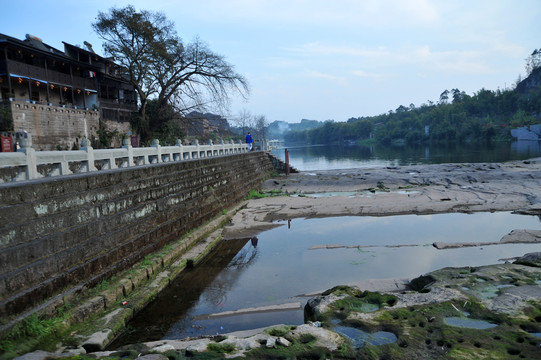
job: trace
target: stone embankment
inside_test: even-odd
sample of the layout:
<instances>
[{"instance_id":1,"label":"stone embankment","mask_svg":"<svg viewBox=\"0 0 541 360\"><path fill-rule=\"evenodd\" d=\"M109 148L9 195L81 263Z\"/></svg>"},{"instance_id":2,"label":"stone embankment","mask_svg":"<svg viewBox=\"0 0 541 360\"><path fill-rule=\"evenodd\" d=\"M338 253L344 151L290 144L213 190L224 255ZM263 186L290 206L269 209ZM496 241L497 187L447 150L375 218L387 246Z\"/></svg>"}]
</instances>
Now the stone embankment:
<instances>
[{"instance_id":1,"label":"stone embankment","mask_svg":"<svg viewBox=\"0 0 541 360\"><path fill-rule=\"evenodd\" d=\"M181 240L187 233L211 220L244 200L249 191L260 187L261 183L275 170L265 152L254 152L243 154L169 163L155 164L125 169L104 170L98 173L89 173L5 184L0 185L0 329L2 335L21 319L37 311L54 313L98 285L166 247L180 241L186 249L194 244ZM102 297L100 308L111 307L110 298ZM124 294L134 286L126 284Z\"/></svg>"}]
</instances>

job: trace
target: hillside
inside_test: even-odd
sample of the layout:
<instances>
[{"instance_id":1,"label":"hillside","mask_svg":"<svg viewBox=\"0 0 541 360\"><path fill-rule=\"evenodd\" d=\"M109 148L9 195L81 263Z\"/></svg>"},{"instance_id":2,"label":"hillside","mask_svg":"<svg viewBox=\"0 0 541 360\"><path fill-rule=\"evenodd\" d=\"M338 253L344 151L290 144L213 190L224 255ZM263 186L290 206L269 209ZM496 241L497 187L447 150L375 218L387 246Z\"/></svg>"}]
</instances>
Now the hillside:
<instances>
[{"instance_id":1,"label":"hillside","mask_svg":"<svg viewBox=\"0 0 541 360\"><path fill-rule=\"evenodd\" d=\"M400 143L421 144L419 143L512 141L511 129L535 124L541 122L541 67L537 67L513 89L488 90L483 88L472 95L467 94L457 88L443 91L437 103L430 102L417 107L412 104L408 106L401 105L395 110L377 116L350 118L347 123L326 122L316 129L285 133L285 140L310 143L314 144L352 142L374 137L375 141L383 144Z\"/></svg>"}]
</instances>

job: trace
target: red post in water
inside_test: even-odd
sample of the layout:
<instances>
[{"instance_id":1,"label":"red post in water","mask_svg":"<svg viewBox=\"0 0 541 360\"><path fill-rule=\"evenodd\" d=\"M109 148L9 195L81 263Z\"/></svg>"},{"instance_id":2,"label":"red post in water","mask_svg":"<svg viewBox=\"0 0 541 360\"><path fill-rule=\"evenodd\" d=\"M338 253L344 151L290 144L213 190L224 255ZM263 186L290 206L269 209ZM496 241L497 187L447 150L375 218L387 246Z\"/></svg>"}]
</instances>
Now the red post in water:
<instances>
[{"instance_id":1,"label":"red post in water","mask_svg":"<svg viewBox=\"0 0 541 360\"><path fill-rule=\"evenodd\" d=\"M286 171L286 176L289 175L290 170L289 163L289 153L287 149L285 149L285 155Z\"/></svg>"}]
</instances>

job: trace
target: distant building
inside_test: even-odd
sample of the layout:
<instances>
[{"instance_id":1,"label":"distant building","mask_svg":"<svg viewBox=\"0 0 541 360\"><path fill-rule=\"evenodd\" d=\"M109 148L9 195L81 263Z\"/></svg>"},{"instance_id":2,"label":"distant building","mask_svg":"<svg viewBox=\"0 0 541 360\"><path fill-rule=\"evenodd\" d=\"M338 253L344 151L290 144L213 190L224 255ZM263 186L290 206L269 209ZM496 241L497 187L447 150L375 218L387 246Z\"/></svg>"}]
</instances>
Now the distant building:
<instances>
[{"instance_id":1,"label":"distant building","mask_svg":"<svg viewBox=\"0 0 541 360\"><path fill-rule=\"evenodd\" d=\"M202 137L208 137L213 134L221 136L230 132L230 127L227 119L223 118L222 116L210 113L202 113L194 111L186 115L185 125L184 125L187 136Z\"/></svg>"},{"instance_id":2,"label":"distant building","mask_svg":"<svg viewBox=\"0 0 541 360\"><path fill-rule=\"evenodd\" d=\"M2 104L10 108L14 131L26 131L32 135L33 147L38 150L67 149L79 146L81 139L97 137L100 126L105 124L109 130L118 130L119 134L131 132L130 122L131 114L137 110L137 96L134 88L124 76L122 69L112 61L95 54L91 45L85 42L86 50L64 42L64 51L58 50L44 43L39 38L28 35L22 41L0 33L0 89Z\"/></svg>"}]
</instances>

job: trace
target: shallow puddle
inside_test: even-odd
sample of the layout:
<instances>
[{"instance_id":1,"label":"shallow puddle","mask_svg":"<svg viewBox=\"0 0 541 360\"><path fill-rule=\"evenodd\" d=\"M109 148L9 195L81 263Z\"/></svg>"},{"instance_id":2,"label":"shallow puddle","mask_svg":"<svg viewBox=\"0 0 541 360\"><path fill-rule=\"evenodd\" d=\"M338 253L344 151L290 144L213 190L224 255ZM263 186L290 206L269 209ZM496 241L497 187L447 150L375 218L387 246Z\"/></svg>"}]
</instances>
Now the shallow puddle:
<instances>
[{"instance_id":1,"label":"shallow puddle","mask_svg":"<svg viewBox=\"0 0 541 360\"><path fill-rule=\"evenodd\" d=\"M358 192L351 191L349 192L334 192L314 193L293 194L292 197L311 197L315 198L328 197L342 196L351 197L356 197L354 196L361 194Z\"/></svg>"},{"instance_id":2,"label":"shallow puddle","mask_svg":"<svg viewBox=\"0 0 541 360\"><path fill-rule=\"evenodd\" d=\"M446 324L451 326L465 328L478 329L482 330L485 329L490 329L499 325L482 320L468 318L462 317L447 317L443 320Z\"/></svg>"},{"instance_id":3,"label":"shallow puddle","mask_svg":"<svg viewBox=\"0 0 541 360\"><path fill-rule=\"evenodd\" d=\"M490 299L496 297L501 294L500 293L500 289L503 289L508 287L512 287L515 285L509 284L503 284L499 285L493 285L485 286L479 289L474 289L481 298L487 300L485 299Z\"/></svg>"},{"instance_id":4,"label":"shallow puddle","mask_svg":"<svg viewBox=\"0 0 541 360\"><path fill-rule=\"evenodd\" d=\"M514 215L510 213L487 213L465 214L454 213L437 215L409 215L382 217L340 217L316 219L298 219L280 222L283 226L261 233L254 239L224 241L200 264L180 276L152 303L138 314L128 325L129 331L110 347L114 348L120 344L208 335L212 335L279 324L301 324L305 321L302 307L314 292L324 291L336 285L349 284L368 279L413 278L444 267L478 266L501 263L500 259L508 259L539 250L539 244L511 244L438 250L432 246L432 242L482 242L497 241L514 229L541 229L541 222L537 216ZM284 304L301 302L298 309L267 311L222 317L210 316L222 312Z\"/></svg>"},{"instance_id":5,"label":"shallow puddle","mask_svg":"<svg viewBox=\"0 0 541 360\"><path fill-rule=\"evenodd\" d=\"M352 342L353 347L357 348L361 347L366 343L377 346L387 344L393 343L397 341L396 335L390 332L381 331L373 333L369 333L359 329L350 327L342 326L335 326L332 330L342 335Z\"/></svg>"},{"instance_id":6,"label":"shallow puddle","mask_svg":"<svg viewBox=\"0 0 541 360\"><path fill-rule=\"evenodd\" d=\"M309 193L295 194L290 196L295 197L309 197L316 198L333 197L342 196L351 198L360 197L370 197L374 195L389 193L388 191L371 191L365 190L367 191L353 191L331 192ZM407 195L419 193L418 191L399 190L394 192L398 194Z\"/></svg>"}]
</instances>

